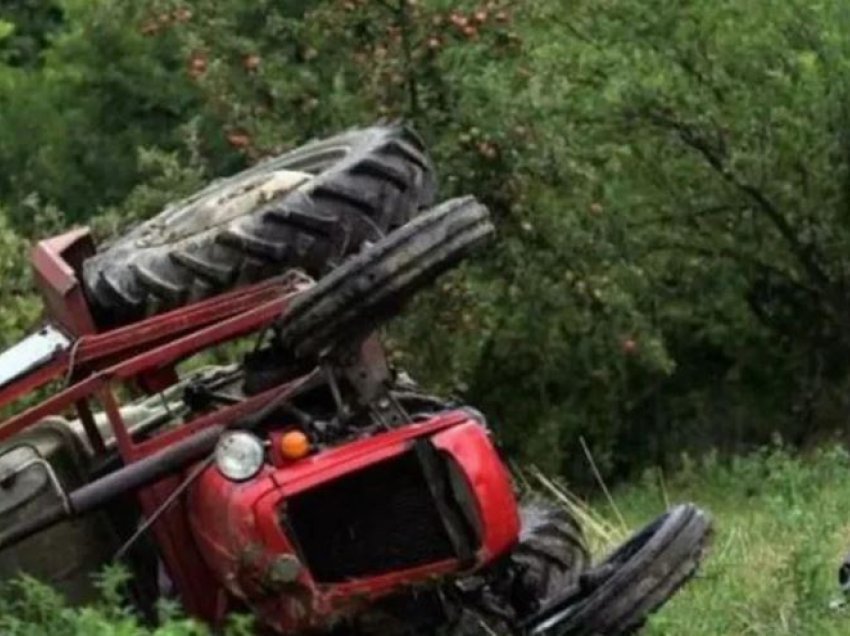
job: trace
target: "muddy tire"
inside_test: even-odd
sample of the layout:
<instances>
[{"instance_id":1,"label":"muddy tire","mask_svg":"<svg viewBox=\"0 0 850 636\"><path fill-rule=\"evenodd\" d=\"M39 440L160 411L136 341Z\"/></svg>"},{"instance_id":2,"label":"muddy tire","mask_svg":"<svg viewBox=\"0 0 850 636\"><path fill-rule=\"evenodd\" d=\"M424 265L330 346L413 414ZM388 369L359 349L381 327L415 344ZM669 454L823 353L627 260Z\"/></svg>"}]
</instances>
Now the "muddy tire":
<instances>
[{"instance_id":1,"label":"muddy tire","mask_svg":"<svg viewBox=\"0 0 850 636\"><path fill-rule=\"evenodd\" d=\"M312 288L297 298L281 321L279 335L283 345L300 359L312 358L338 345L354 343L400 311L406 301L443 272L455 265L477 247L492 237L494 231L487 208L470 196L448 201L421 215L360 253L326 276Z\"/></svg>"},{"instance_id":2,"label":"muddy tire","mask_svg":"<svg viewBox=\"0 0 850 636\"><path fill-rule=\"evenodd\" d=\"M521 604L525 607L516 607L517 613L524 616L528 615L575 584L590 565L590 556L582 529L577 520L563 507L544 500L534 500L522 506L521 511L522 526L519 543L510 556L517 573L514 606Z\"/></svg>"},{"instance_id":3,"label":"muddy tire","mask_svg":"<svg viewBox=\"0 0 850 636\"><path fill-rule=\"evenodd\" d=\"M580 524L565 508L544 499L537 498L525 502L520 508L521 528L519 542L510 555L508 563L504 564L488 583L488 589L477 599L463 601L460 613L451 627L445 630L447 636L505 636L515 633L510 626L523 621L546 604L577 585L580 578L590 565L590 556Z\"/></svg>"},{"instance_id":4,"label":"muddy tire","mask_svg":"<svg viewBox=\"0 0 850 636\"><path fill-rule=\"evenodd\" d=\"M707 516L693 505L681 505L666 513L634 535L604 561L583 575L579 583L579 590L569 602L554 602L549 609L544 608L532 621L534 626L528 632L534 636L586 636L630 634L637 630L650 615L674 595L696 572L710 535L710 522Z\"/></svg>"},{"instance_id":5,"label":"muddy tire","mask_svg":"<svg viewBox=\"0 0 850 636\"><path fill-rule=\"evenodd\" d=\"M316 277L335 267L342 258L359 250L364 241L375 241L388 231L402 225L433 202L436 191L434 170L417 135L405 127L393 126L355 130L293 150L229 178L215 182L198 193L165 209L162 213L135 228L83 264L83 278L88 297L98 320L107 324L124 323L208 297L245 284L252 283L297 267Z\"/></svg>"}]
</instances>

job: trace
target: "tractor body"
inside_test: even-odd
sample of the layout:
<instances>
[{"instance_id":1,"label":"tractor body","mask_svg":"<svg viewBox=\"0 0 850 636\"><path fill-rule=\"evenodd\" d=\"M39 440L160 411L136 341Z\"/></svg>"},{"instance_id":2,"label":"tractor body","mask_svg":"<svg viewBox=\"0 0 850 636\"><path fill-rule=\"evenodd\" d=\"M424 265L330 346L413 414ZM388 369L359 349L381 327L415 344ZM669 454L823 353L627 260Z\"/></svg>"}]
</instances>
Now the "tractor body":
<instances>
[{"instance_id":1,"label":"tractor body","mask_svg":"<svg viewBox=\"0 0 850 636\"><path fill-rule=\"evenodd\" d=\"M76 231L38 244L32 258L49 317L44 329L0 359L0 406L10 405L52 382L59 388L0 424L0 513L4 529L0 537L0 573L27 572L41 576L79 597L80 578L108 562L130 530L148 520L159 567L157 594L174 593L190 613L215 626L234 608L250 608L268 629L289 634L330 628L363 611L376 600L434 586L435 581L471 572L496 561L517 544L520 520L510 478L479 415L463 408L416 415L415 422L403 408L395 409L393 426L345 430L314 441L304 457L286 457L280 452L282 436L303 424L272 406L283 396L325 389L320 374L288 373L246 394L244 377L229 369L181 374L179 365L187 359L267 330L313 281L295 273L118 328L99 332L79 284L79 267L94 248L86 232ZM268 452L261 469L246 480L226 478L209 455L223 432L263 412L254 432ZM371 339L354 356L360 395L375 393L387 377L381 346Z\"/></svg>"},{"instance_id":2,"label":"tractor body","mask_svg":"<svg viewBox=\"0 0 850 636\"><path fill-rule=\"evenodd\" d=\"M270 624L287 633L328 628L341 618L364 610L369 603L408 588L425 585L433 579L477 569L507 552L517 540L519 524L509 478L480 423L459 411L323 452L307 460L267 467L262 474L245 483L233 483L213 468L207 469L194 487L188 499L188 515L194 541L217 580Z\"/></svg>"}]
</instances>

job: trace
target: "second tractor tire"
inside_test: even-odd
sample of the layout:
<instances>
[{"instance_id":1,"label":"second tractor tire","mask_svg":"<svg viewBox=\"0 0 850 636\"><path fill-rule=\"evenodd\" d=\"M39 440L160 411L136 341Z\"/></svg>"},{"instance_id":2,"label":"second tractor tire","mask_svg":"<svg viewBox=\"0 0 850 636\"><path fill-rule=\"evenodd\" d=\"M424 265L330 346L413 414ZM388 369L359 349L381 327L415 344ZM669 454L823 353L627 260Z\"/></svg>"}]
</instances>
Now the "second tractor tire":
<instances>
[{"instance_id":1,"label":"second tractor tire","mask_svg":"<svg viewBox=\"0 0 850 636\"><path fill-rule=\"evenodd\" d=\"M433 167L417 134L403 126L378 126L351 131L309 144L262 163L232 177L215 182L193 196L169 206L163 212L141 224L83 264L84 287L98 323L104 326L126 323L165 311L297 268L317 278L335 267L343 258L358 251L364 242L378 240L384 233L402 225L434 202L436 187Z\"/></svg>"}]
</instances>

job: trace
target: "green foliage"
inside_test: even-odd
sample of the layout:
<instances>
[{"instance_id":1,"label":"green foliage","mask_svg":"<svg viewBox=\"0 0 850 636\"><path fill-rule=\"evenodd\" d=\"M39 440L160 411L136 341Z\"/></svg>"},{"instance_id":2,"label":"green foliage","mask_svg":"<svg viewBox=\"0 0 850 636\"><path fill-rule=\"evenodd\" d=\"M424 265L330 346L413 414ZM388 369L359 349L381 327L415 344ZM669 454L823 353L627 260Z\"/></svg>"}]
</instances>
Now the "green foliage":
<instances>
[{"instance_id":1,"label":"green foliage","mask_svg":"<svg viewBox=\"0 0 850 636\"><path fill-rule=\"evenodd\" d=\"M69 608L60 595L36 580L26 576L6 583L0 594L0 633L9 636L207 636L211 633L209 629L182 615L173 604L166 602L161 603L159 625L155 627L144 625L127 605L123 591L128 580L128 574L120 568L109 568L101 576L99 583L102 597L96 604L82 608ZM253 624L242 616L231 621L222 633L226 636L248 636L253 633Z\"/></svg>"},{"instance_id":2,"label":"green foliage","mask_svg":"<svg viewBox=\"0 0 850 636\"><path fill-rule=\"evenodd\" d=\"M572 3L567 16L555 2L531 2L518 25L522 54L508 62L496 59L501 73L476 72L454 79L463 94L476 95L475 85L486 77L487 104L464 101L464 114L481 121L477 134L500 115L528 141L524 145L496 143L498 155L511 154L508 201L494 199L503 231L497 254L481 261L481 272L466 278L465 310L479 318L468 328L455 318L447 329L456 338L434 341L423 357L417 347L410 354L426 370L454 369L470 388L468 395L503 424L513 449L532 449L536 460L569 472L577 456L576 438L584 434L608 471L627 466L637 456L661 459L675 447L718 442L730 449L767 440L775 429L797 442L818 427L842 426L846 409L847 223L846 80L848 17L842 2L669 3L620 1ZM430 312L423 312L421 323L407 326L419 341L434 328ZM487 187L469 185L488 197Z\"/></svg>"},{"instance_id":3,"label":"green foliage","mask_svg":"<svg viewBox=\"0 0 850 636\"><path fill-rule=\"evenodd\" d=\"M150 149L140 148L138 152L138 168L143 180L131 190L120 205L107 208L97 216L92 218L89 224L96 238L107 239L116 236L134 223L147 218L160 211L169 203L180 199L200 189L204 184L202 177L203 169L192 163L181 162L176 152L167 152L154 148Z\"/></svg>"},{"instance_id":4,"label":"green foliage","mask_svg":"<svg viewBox=\"0 0 850 636\"><path fill-rule=\"evenodd\" d=\"M846 449L832 445L806 458L795 457L784 447L776 445L752 454L724 462L711 455L701 461L685 460L686 469L659 481L656 470L648 473L642 484L623 487L613 494L628 523L639 525L667 508L667 501L695 501L712 512L715 534L701 573L651 621L646 634L692 634L696 636L721 636L744 633L813 636L846 634L848 616L846 608L837 608L833 602L840 598L836 575L837 569L848 548L846 503L850 490L845 477L850 461Z\"/></svg>"},{"instance_id":5,"label":"green foliage","mask_svg":"<svg viewBox=\"0 0 850 636\"><path fill-rule=\"evenodd\" d=\"M498 243L427 296L392 331L396 358L427 383L462 395L490 414L509 450L576 478L586 475L577 441L584 436L605 473L620 473L642 463L662 462L679 448L737 450L768 441L776 430L793 443L844 423L847 405L850 167L847 109L850 15L840 1L678 2L620 0L524 3L429 0L335 0L291 2L62 0L53 5L20 1L0 16L0 51L0 128L11 133L0 136L0 195L10 220L3 232L32 237L64 223L90 222L100 236L109 235L213 178L315 137L384 117L411 119L434 152L445 196L473 192L490 204L499 227ZM10 340L33 315L28 299L19 313L4 307ZM7 56L15 37L25 32L34 44L16 61ZM56 6L50 18L31 8Z\"/></svg>"},{"instance_id":6,"label":"green foliage","mask_svg":"<svg viewBox=\"0 0 850 636\"><path fill-rule=\"evenodd\" d=\"M136 151L138 147L159 146L167 150L177 149L176 131L192 109L193 93L183 74L178 48L171 38L150 39L134 27L139 10L134 3L100 1L80 3L64 1L64 27L51 37L49 48L41 53L41 65L33 68L0 65L0 128L16 133L0 137L0 196L9 202L9 212L20 227L35 230L18 202L36 193L47 202L58 205L71 221L93 215L100 206L120 201L140 178Z\"/></svg>"},{"instance_id":7,"label":"green foliage","mask_svg":"<svg viewBox=\"0 0 850 636\"><path fill-rule=\"evenodd\" d=\"M14 24L3 20L0 24L0 41L7 39L13 34L15 29Z\"/></svg>"},{"instance_id":8,"label":"green foliage","mask_svg":"<svg viewBox=\"0 0 850 636\"><path fill-rule=\"evenodd\" d=\"M60 26L62 21L62 12L60 6L53 2L41 0L8 0L0 6L0 61L15 66L34 66L39 64L41 53L49 43L51 37Z\"/></svg>"},{"instance_id":9,"label":"green foliage","mask_svg":"<svg viewBox=\"0 0 850 636\"><path fill-rule=\"evenodd\" d=\"M27 260L28 244L10 228L0 207L0 280L2 280L3 301L0 305L0 345L7 346L13 343L30 328L40 312L40 305L32 287L32 282Z\"/></svg>"}]
</instances>

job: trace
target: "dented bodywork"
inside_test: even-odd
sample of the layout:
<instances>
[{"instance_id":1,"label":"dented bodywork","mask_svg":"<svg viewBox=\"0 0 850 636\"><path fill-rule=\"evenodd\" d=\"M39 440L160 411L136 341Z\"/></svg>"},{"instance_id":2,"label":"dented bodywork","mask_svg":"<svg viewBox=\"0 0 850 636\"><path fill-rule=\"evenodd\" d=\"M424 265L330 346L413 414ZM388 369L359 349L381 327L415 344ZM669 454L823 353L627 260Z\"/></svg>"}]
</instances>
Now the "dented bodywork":
<instances>
[{"instance_id":1,"label":"dented bodywork","mask_svg":"<svg viewBox=\"0 0 850 636\"><path fill-rule=\"evenodd\" d=\"M455 412L320 453L306 461L266 468L261 476L245 484L230 482L213 469L208 469L194 486L187 501L191 528L209 567L231 592L251 606L259 615L285 633L328 627L380 597L442 575L473 570L494 561L515 545L520 527L510 477L498 460L485 429L465 412ZM464 521L442 519L448 532L469 533L469 555L457 546L437 561L414 562L382 569L379 562L372 564L375 570L348 580L321 580L321 574L312 568L311 556L293 516L299 513L293 504L302 496L359 475L373 467L387 466L424 444L434 449L441 460L455 464L471 493L461 498L449 487L431 496L459 510L460 505L469 505ZM349 506L361 509L376 505L377 501L335 499L337 508ZM339 526L345 524L345 513L332 515ZM366 498L380 497L380 491L364 492ZM403 528L406 533L417 533L416 525ZM333 541L328 541L323 548L333 551ZM366 541L366 537L354 537L352 541ZM319 527L311 526L312 532L323 532ZM420 526L425 523L424 514L419 517Z\"/></svg>"},{"instance_id":2,"label":"dented bodywork","mask_svg":"<svg viewBox=\"0 0 850 636\"><path fill-rule=\"evenodd\" d=\"M475 571L504 555L518 541L519 519L511 482L480 416L471 410L439 411L413 418L385 389L390 376L382 348L373 337L342 357L333 372L325 367L303 376L278 377L250 394L223 395L216 388L192 389L193 399L171 413L175 386L189 399L190 380L181 380L175 368L181 361L217 345L271 328L312 281L295 273L109 331L89 331L92 315L76 315L73 306L79 298L74 267L62 263L62 251L88 237L76 232L65 239L54 239L40 247L41 279L54 303L64 303L62 327L49 327L23 346L33 356L12 355L19 365L0 392L5 404L56 378L70 379L68 386L0 424L0 441L11 443L46 419L75 408L77 419L60 425L78 441L82 462L78 479L60 483L60 492L34 515L0 532L0 548L34 540L132 493L150 526L168 580L189 613L218 625L236 602L251 606L265 624L285 634L329 627L387 595L431 585L442 577ZM280 436L298 423L273 410L290 395L326 384L335 401L341 399L337 382L346 382L358 397L348 406L337 402L337 409L369 409L376 421L360 433L331 436L306 457L293 461L277 453ZM228 479L205 459L222 432L233 427L256 427L261 420L269 446L268 463L253 479L239 483ZM162 419L150 418L149 397L122 406L118 398L126 389L154 396L167 390ZM96 467L116 454L123 466L101 474ZM191 484L183 479L193 460L200 471ZM365 552L357 541L340 540L362 529ZM125 548L102 542L103 549L123 553ZM138 425L140 411L155 425ZM202 388L216 385L202 379Z\"/></svg>"}]
</instances>

